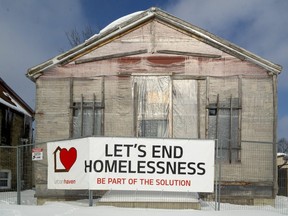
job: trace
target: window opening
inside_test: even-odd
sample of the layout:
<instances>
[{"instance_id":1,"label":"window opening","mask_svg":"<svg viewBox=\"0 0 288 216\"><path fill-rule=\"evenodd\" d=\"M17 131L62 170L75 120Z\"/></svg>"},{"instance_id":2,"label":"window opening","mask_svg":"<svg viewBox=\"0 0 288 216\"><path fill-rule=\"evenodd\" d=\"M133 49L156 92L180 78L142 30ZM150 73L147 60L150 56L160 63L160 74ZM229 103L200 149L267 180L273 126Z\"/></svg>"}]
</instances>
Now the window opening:
<instances>
[{"instance_id":1,"label":"window opening","mask_svg":"<svg viewBox=\"0 0 288 216\"><path fill-rule=\"evenodd\" d=\"M93 101L84 102L84 98L82 94L81 96L81 102L74 102L72 107L73 109L73 127L72 136L73 138L86 136L99 135L103 135L103 120L102 122L104 106L101 102L96 102L96 98L94 94L93 99Z\"/></svg>"},{"instance_id":2,"label":"window opening","mask_svg":"<svg viewBox=\"0 0 288 216\"><path fill-rule=\"evenodd\" d=\"M217 100L217 104L210 104L208 107L209 118L208 133L208 138L213 139L217 139L221 146L222 152L222 160L231 163L240 162L240 157L241 147L239 142L240 132L240 112L241 108L239 105L239 99L231 97L226 101L219 102L219 94Z\"/></svg>"},{"instance_id":3,"label":"window opening","mask_svg":"<svg viewBox=\"0 0 288 216\"><path fill-rule=\"evenodd\" d=\"M134 88L134 99L136 104L135 107L137 109L136 120L136 128L137 132L136 136L141 137L169 137L169 119L170 97L170 76L135 76L134 79L134 83L133 85L136 90Z\"/></svg>"}]
</instances>

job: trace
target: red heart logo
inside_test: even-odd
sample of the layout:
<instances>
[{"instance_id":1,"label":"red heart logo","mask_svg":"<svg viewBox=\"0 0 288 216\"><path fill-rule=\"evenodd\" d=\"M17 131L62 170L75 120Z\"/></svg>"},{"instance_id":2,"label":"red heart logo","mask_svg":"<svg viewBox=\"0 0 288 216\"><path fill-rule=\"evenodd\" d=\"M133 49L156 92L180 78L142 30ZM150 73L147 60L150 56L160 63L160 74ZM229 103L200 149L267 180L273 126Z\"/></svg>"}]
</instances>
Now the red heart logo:
<instances>
[{"instance_id":1,"label":"red heart logo","mask_svg":"<svg viewBox=\"0 0 288 216\"><path fill-rule=\"evenodd\" d=\"M60 151L60 160L63 165L65 168L67 172L68 172L75 162L77 157L77 150L73 147L69 149L69 152L66 148L62 148Z\"/></svg>"}]
</instances>

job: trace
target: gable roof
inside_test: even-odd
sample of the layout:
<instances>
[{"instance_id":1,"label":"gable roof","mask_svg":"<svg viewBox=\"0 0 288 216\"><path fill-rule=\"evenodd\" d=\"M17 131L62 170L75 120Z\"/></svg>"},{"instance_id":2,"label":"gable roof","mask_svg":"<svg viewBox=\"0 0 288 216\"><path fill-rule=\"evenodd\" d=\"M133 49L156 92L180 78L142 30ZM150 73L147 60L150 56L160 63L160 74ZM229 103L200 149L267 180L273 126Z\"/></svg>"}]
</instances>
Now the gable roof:
<instances>
[{"instance_id":1,"label":"gable roof","mask_svg":"<svg viewBox=\"0 0 288 216\"><path fill-rule=\"evenodd\" d=\"M28 116L33 117L34 115L34 113L30 106L25 103L0 77L0 106L1 104L14 110Z\"/></svg>"},{"instance_id":2,"label":"gable roof","mask_svg":"<svg viewBox=\"0 0 288 216\"><path fill-rule=\"evenodd\" d=\"M157 8L153 7L145 11L134 13L121 18L113 22L97 34L93 36L81 44L59 55L31 68L27 72L27 77L34 81L46 70L56 65L64 65L84 55L94 48L124 33L129 30L146 22L152 19L157 19L168 24L197 37L201 41L240 59L249 61L265 69L270 73L278 75L281 71L282 67L258 56L240 47L202 29Z\"/></svg>"}]
</instances>

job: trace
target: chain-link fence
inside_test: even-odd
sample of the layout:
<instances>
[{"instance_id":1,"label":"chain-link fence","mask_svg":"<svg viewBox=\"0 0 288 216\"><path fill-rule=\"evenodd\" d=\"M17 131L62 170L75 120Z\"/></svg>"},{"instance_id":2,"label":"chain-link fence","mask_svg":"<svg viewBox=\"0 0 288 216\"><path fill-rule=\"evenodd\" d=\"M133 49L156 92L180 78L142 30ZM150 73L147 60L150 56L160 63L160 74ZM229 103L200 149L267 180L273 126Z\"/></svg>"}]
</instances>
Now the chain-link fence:
<instances>
[{"instance_id":1,"label":"chain-link fence","mask_svg":"<svg viewBox=\"0 0 288 216\"><path fill-rule=\"evenodd\" d=\"M21 202L21 191L27 190L31 190L34 184L33 179L33 166L31 158L31 154L33 146L33 144L24 144L26 145L12 146L0 146L0 199L2 202L13 203L16 201L17 204L25 203L26 201Z\"/></svg>"},{"instance_id":2,"label":"chain-link fence","mask_svg":"<svg viewBox=\"0 0 288 216\"><path fill-rule=\"evenodd\" d=\"M273 145L270 143L255 143L246 141L242 142L240 160L235 163L230 163L224 159L223 154L226 150L219 147L216 152L215 161L215 186L214 193L209 194L205 193L175 192L121 191L68 191L64 192L63 198L67 200L76 199L86 199L87 205L111 205L124 207L189 209L190 208L205 210L214 210L255 209L263 209L288 215L287 179L288 175L288 171L286 166L273 166L273 160L265 157L265 152L273 152ZM46 143L39 144L29 144L18 146L0 146L0 203L36 204L37 192L35 197L35 185L40 182L42 184L47 184L47 175L38 176L39 170L47 174ZM276 172L278 177L275 185L275 178L272 174ZM38 160L32 159L32 151L34 157L39 157ZM271 173L271 177L267 177L267 173ZM40 152L34 151L41 148ZM277 192L277 197L272 195ZM78 198L75 194L81 195ZM262 156L260 152L264 152Z\"/></svg>"}]
</instances>

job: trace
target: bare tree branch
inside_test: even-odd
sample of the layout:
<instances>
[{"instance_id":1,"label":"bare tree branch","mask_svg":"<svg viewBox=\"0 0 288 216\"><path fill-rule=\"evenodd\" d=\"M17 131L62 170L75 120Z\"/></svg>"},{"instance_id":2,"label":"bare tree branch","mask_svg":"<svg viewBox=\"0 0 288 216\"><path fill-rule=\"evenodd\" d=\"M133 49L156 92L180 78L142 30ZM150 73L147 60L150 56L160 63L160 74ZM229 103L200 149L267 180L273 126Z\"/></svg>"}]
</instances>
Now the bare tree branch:
<instances>
[{"instance_id":1,"label":"bare tree branch","mask_svg":"<svg viewBox=\"0 0 288 216\"><path fill-rule=\"evenodd\" d=\"M281 153L288 153L288 142L285 138L281 138L278 142L278 152Z\"/></svg>"},{"instance_id":2,"label":"bare tree branch","mask_svg":"<svg viewBox=\"0 0 288 216\"><path fill-rule=\"evenodd\" d=\"M71 47L74 47L82 43L89 38L93 36L96 32L90 25L86 25L83 30L81 30L79 31L75 26L73 30L67 31L66 30L65 34L68 40Z\"/></svg>"}]
</instances>

